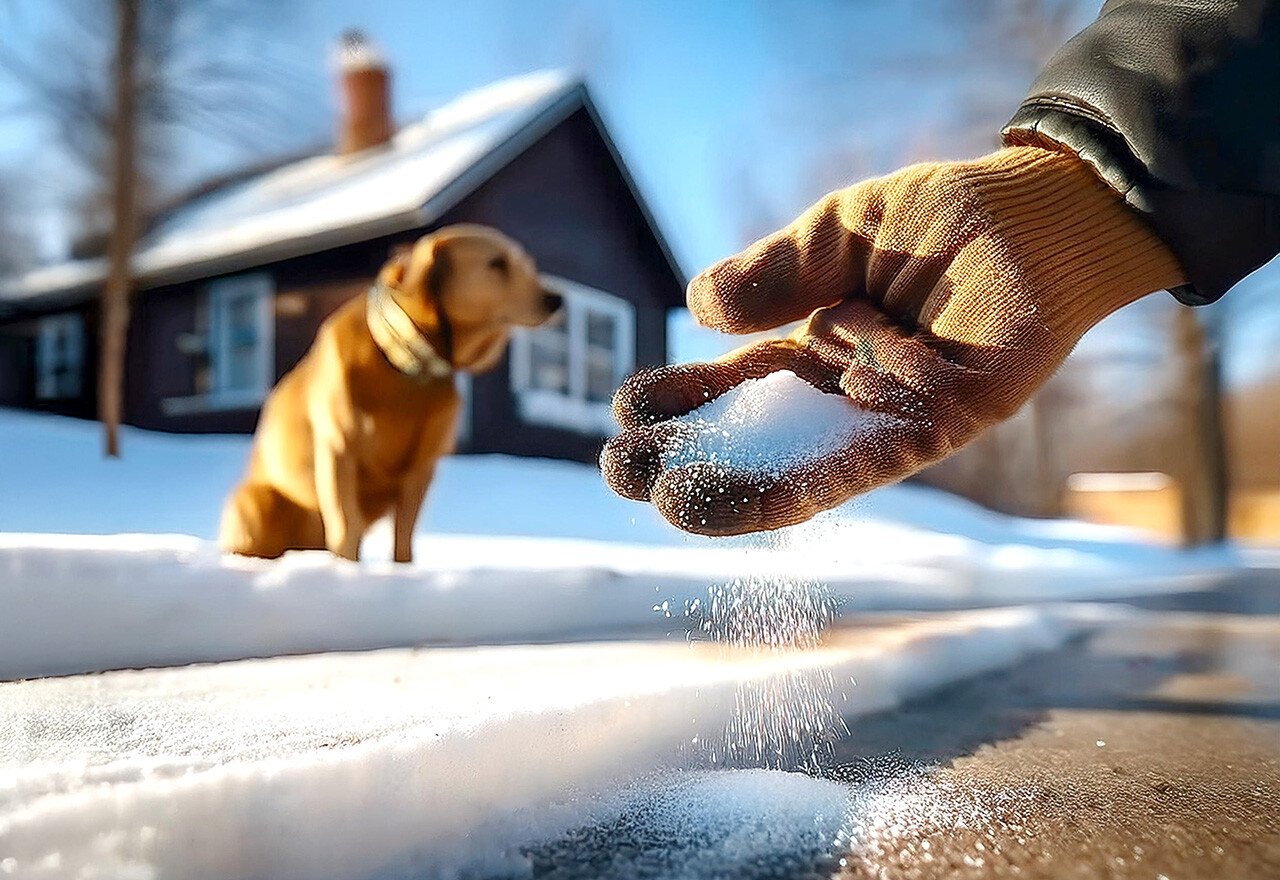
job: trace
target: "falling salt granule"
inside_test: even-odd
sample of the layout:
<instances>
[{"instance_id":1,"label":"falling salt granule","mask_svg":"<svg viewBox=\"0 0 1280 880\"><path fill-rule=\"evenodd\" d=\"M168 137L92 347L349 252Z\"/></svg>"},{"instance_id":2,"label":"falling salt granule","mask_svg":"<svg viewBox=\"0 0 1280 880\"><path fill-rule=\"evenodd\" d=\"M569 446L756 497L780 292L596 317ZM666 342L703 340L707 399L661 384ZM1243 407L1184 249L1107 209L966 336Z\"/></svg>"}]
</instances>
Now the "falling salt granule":
<instances>
[{"instance_id":1,"label":"falling salt granule","mask_svg":"<svg viewBox=\"0 0 1280 880\"><path fill-rule=\"evenodd\" d=\"M668 469L695 462L707 462L723 466L727 470L776 476L795 466L837 453L874 426L881 426L891 417L861 409L842 395L824 393L788 370L745 382L686 415L665 423L671 427L662 452L662 465Z\"/></svg>"},{"instance_id":2,"label":"falling salt granule","mask_svg":"<svg viewBox=\"0 0 1280 880\"><path fill-rule=\"evenodd\" d=\"M732 714L718 735L704 736L695 745L716 764L741 767L796 768L817 769L828 760L833 742L848 731L833 698L837 687L829 668L807 664L743 682L736 690ZM830 590L822 583L775 574L742 577L710 587L705 600L697 599L685 603L684 612L691 629L731 650L737 657L776 658L789 653L813 650L821 644L822 634L835 617L836 605ZM778 550L787 538L779 532L748 539L758 551Z\"/></svg>"},{"instance_id":3,"label":"falling salt granule","mask_svg":"<svg viewBox=\"0 0 1280 880\"><path fill-rule=\"evenodd\" d=\"M724 472L777 478L803 465L837 454L893 421L893 417L864 410L842 395L824 393L788 370L745 382L686 415L665 423L661 461L664 470L694 463L712 464ZM714 762L734 766L786 768L820 766L830 753L832 742L846 731L834 698L839 692L829 669L804 665L743 683L736 694L733 715L720 736L700 737L699 742ZM741 654L773 655L814 650L835 613L833 598L824 584L770 573L741 578L711 587L705 601L686 602L684 612L692 630ZM694 488L706 499L729 491L730 482L713 479ZM795 534L772 533L752 539L758 549L775 549ZM665 602L654 605L654 611L670 617L670 605ZM765 491L765 486L731 491Z\"/></svg>"}]
</instances>

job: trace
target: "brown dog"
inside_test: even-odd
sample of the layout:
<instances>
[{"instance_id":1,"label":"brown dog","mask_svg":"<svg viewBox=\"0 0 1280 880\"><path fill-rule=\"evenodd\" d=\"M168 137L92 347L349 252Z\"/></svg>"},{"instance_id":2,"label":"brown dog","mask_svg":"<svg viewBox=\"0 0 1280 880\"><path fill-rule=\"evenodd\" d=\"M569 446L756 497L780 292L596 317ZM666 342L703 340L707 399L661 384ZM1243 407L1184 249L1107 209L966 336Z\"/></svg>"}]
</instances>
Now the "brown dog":
<instances>
[{"instance_id":1,"label":"brown dog","mask_svg":"<svg viewBox=\"0 0 1280 880\"><path fill-rule=\"evenodd\" d=\"M461 401L453 381L453 371L480 372L492 367L503 355L512 326L535 326L547 320L561 305L561 296L542 289L532 260L517 243L488 227L461 225L444 228L393 254L369 292L348 302L323 323L308 353L277 385L264 404L245 479L226 501L219 541L225 552L272 558L292 549L328 549L342 557L355 560L367 526L390 512L394 520L394 560L411 562L413 529L437 461L452 450Z\"/></svg>"}]
</instances>

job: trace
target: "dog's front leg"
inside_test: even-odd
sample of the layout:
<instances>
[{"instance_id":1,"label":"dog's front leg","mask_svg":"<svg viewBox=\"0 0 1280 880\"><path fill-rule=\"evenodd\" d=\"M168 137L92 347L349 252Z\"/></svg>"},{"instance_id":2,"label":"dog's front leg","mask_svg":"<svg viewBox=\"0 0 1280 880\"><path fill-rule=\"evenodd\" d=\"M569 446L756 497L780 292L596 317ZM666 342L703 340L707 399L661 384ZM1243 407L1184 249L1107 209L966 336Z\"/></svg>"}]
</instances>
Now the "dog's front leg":
<instances>
[{"instance_id":1,"label":"dog's front leg","mask_svg":"<svg viewBox=\"0 0 1280 880\"><path fill-rule=\"evenodd\" d=\"M363 531L356 489L356 461L349 451L332 442L317 442L314 455L317 498L323 524L326 547L336 555L351 560L358 560L359 546Z\"/></svg>"},{"instance_id":2,"label":"dog's front leg","mask_svg":"<svg viewBox=\"0 0 1280 880\"><path fill-rule=\"evenodd\" d=\"M415 528L425 497L433 478L437 463L454 449L457 421L460 410L460 399L456 394L450 396L423 432L412 464L401 484L394 511L394 561L404 563L412 562L412 540Z\"/></svg>"},{"instance_id":3,"label":"dog's front leg","mask_svg":"<svg viewBox=\"0 0 1280 880\"><path fill-rule=\"evenodd\" d=\"M396 503L394 513L394 561L398 563L412 563L412 540L417 521L426 493L434 474L434 462L431 465L410 475L402 484Z\"/></svg>"}]
</instances>

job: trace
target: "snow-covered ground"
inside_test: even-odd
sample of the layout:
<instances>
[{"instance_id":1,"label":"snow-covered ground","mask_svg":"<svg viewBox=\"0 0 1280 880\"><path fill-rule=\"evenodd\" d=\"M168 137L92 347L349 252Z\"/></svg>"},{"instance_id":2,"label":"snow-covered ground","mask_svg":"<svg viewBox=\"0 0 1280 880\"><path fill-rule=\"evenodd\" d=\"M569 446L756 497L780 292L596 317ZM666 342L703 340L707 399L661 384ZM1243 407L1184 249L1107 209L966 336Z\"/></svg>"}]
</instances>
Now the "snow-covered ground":
<instances>
[{"instance_id":1,"label":"snow-covered ground","mask_svg":"<svg viewBox=\"0 0 1280 880\"><path fill-rule=\"evenodd\" d=\"M389 564L386 530L366 540L365 561L355 566L321 553L296 553L274 563L225 558L212 543L221 501L244 467L248 438L180 437L125 430L123 461L103 460L96 424L0 410L0 657L0 680L128 667L437 643L497 643L662 632L683 627L678 612L717 582L753 576L821 581L833 590L843 611L955 608L1124 595L1199 585L1236 562L1223 550L1189 555L1139 541L1123 531L1081 524L1010 519L924 487L898 486L877 491L818 521L761 539L697 539L671 528L651 508L612 496L591 466L493 456L446 459L428 499L413 567ZM666 602L675 620L654 612Z\"/></svg>"},{"instance_id":2,"label":"snow-covered ground","mask_svg":"<svg viewBox=\"0 0 1280 880\"><path fill-rule=\"evenodd\" d=\"M0 531L71 534L182 534L211 540L215 535L223 500L240 477L247 461L250 438L242 436L174 435L123 428L123 459L105 459L101 453L101 429L96 423L0 408ZM492 456L464 456L441 461L419 528L425 534L521 535L670 546L718 546L725 541L691 536L670 526L648 506L619 498L607 490L595 468L567 462ZM907 485L889 487L853 501L840 512L843 519L953 535L982 543L1061 547L1124 544L1135 536L1118 529L1077 523L1017 519L990 512L959 498L923 487Z\"/></svg>"},{"instance_id":3,"label":"snow-covered ground","mask_svg":"<svg viewBox=\"0 0 1280 880\"><path fill-rule=\"evenodd\" d=\"M523 874L519 847L624 808L616 785L665 767L717 763L785 764L840 725L955 681L999 668L1126 612L1065 601L1197 587L1240 564L1231 550L1184 554L1111 528L1007 518L923 487L899 486L877 491L813 523L754 539L694 539L668 526L651 508L614 497L591 466L493 456L448 459L439 468L409 567L390 564L386 529L369 536L361 564L305 552L269 562L221 557L212 542L221 504L247 457L247 438L167 436L126 429L123 461L101 459L97 425L0 410L0 682L0 785L0 877L439 877L473 869ZM681 609L741 598L766 624L773 619L757 583L787 611L824 609L828 590L840 612L918 612L845 621L817 645L751 651L680 637L698 623ZM746 774L689 783L725 794L725 816L757 815L762 808L826 812L844 796L816 779Z\"/></svg>"},{"instance_id":4,"label":"snow-covered ground","mask_svg":"<svg viewBox=\"0 0 1280 880\"><path fill-rule=\"evenodd\" d=\"M429 497L412 567L389 564L386 530L366 540L366 563L350 564L321 553L292 554L276 562L223 558L211 543L222 499L241 472L249 444L245 437L191 437L124 431L124 460L101 459L96 424L0 411L0 647L0 679L309 652L444 643L493 643L610 637L681 629L685 602L704 600L712 583L747 577L807 579L828 584L844 611L956 608L1112 596L1198 585L1235 563L1228 552L1180 554L1109 528L1011 519L920 486L890 486L815 522L765 538L698 538L679 533L647 506L612 496L592 467L546 460L476 457L445 459ZM665 601L675 620L653 611Z\"/></svg>"},{"instance_id":5,"label":"snow-covered ground","mask_svg":"<svg viewBox=\"0 0 1280 880\"><path fill-rule=\"evenodd\" d=\"M26 877L338 878L455 876L465 869L518 869L518 849L610 811L609 787L652 771L700 761L707 745L732 752L745 712L804 713L804 703L791 699L799 682L846 719L885 709L953 680L1008 665L1117 613L1097 608L1040 606L952 613L915 622L841 630L819 651L726 654L715 646L654 642L405 650L255 660L179 669L132 671L0 684L0 823L0 873ZM720 809L740 809L757 820L788 808L788 792L807 798L830 783L769 780L781 800L747 802L729 785ZM808 799L789 808L810 810Z\"/></svg>"}]
</instances>

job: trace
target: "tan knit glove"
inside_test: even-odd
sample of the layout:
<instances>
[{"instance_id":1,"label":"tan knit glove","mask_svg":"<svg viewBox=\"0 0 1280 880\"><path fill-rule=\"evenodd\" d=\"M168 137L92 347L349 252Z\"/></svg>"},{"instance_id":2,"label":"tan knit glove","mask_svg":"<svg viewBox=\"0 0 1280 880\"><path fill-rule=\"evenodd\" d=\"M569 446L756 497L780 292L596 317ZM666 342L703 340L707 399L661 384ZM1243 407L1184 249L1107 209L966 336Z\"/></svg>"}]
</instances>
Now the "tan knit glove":
<instances>
[{"instance_id":1,"label":"tan knit glove","mask_svg":"<svg viewBox=\"0 0 1280 880\"><path fill-rule=\"evenodd\" d=\"M730 333L756 332L808 318L790 338L749 345L716 362L663 366L634 376L615 395L614 412L623 430L601 454L605 478L616 493L653 502L670 522L687 531L721 535L772 529L806 520L856 494L904 477L953 452L988 426L1013 414L1055 370L1087 329L1112 312L1150 292L1185 281L1175 257L1090 169L1073 154L1016 146L970 162L917 165L828 195L787 227L702 273L689 285L688 304L700 323ZM741 472L707 461L673 461L662 453L676 418L750 379L789 369L822 391L845 395L858 407L878 414L873 429L852 435L840 450L776 473Z\"/></svg>"}]
</instances>

